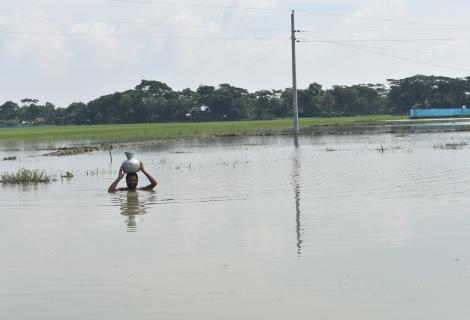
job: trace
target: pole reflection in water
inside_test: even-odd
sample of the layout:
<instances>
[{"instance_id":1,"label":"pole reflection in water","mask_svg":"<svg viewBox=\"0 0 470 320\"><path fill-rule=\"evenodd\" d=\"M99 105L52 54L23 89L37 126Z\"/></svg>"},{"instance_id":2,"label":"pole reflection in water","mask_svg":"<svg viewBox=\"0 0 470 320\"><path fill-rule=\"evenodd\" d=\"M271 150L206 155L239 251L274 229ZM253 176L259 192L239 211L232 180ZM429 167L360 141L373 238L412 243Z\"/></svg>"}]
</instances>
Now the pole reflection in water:
<instances>
[{"instance_id":1,"label":"pole reflection in water","mask_svg":"<svg viewBox=\"0 0 470 320\"><path fill-rule=\"evenodd\" d=\"M301 254L303 241L302 238L302 233L303 231L301 223L300 197L300 174L301 160L300 149L295 148L292 158L292 175L294 191L294 195L296 216L296 239L297 253L299 257Z\"/></svg>"},{"instance_id":2,"label":"pole reflection in water","mask_svg":"<svg viewBox=\"0 0 470 320\"><path fill-rule=\"evenodd\" d=\"M126 221L127 227L127 232L137 232L137 217L143 215L147 213L150 206L151 205L156 203L156 192L152 191L139 192L138 190L133 192L129 192L121 193L119 198L120 214L127 217ZM141 218L140 221L144 221Z\"/></svg>"}]
</instances>

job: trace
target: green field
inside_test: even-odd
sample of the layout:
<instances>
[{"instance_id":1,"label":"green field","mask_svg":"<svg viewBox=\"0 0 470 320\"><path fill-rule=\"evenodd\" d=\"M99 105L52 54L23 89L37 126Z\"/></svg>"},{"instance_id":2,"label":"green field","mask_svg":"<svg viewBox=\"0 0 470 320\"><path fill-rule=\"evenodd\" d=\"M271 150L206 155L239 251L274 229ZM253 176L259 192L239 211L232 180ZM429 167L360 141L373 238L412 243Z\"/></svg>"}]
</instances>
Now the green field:
<instances>
[{"instance_id":1,"label":"green field","mask_svg":"<svg viewBox=\"0 0 470 320\"><path fill-rule=\"evenodd\" d=\"M77 126L72 125L64 126L48 126L21 128L0 128L0 140L92 140L112 143L123 142L179 139L217 136L234 134L239 135L259 134L273 132L292 127L292 119L279 119L280 120L244 121L205 122L193 123L163 123L141 124L129 124ZM326 124L338 124L359 123L406 119L406 116L376 115L372 116L337 117L329 118L302 118L300 122L301 126L308 126Z\"/></svg>"}]
</instances>

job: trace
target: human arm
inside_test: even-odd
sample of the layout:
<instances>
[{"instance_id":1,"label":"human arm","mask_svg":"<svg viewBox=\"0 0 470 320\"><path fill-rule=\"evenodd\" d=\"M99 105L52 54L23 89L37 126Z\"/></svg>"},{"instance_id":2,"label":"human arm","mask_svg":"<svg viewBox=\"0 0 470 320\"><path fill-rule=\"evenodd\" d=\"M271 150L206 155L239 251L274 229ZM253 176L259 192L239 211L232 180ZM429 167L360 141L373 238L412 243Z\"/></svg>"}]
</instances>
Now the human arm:
<instances>
[{"instance_id":1,"label":"human arm","mask_svg":"<svg viewBox=\"0 0 470 320\"><path fill-rule=\"evenodd\" d=\"M141 162L140 171L147 177L150 182L150 184L140 189L143 190L153 190L157 184L157 182L155 178L149 173L145 170L142 160Z\"/></svg>"},{"instance_id":2,"label":"human arm","mask_svg":"<svg viewBox=\"0 0 470 320\"><path fill-rule=\"evenodd\" d=\"M116 188L118 184L121 181L124 176L124 173L122 168L120 168L119 171L118 176L114 182L109 186L108 191L110 193L112 193L118 190Z\"/></svg>"}]
</instances>

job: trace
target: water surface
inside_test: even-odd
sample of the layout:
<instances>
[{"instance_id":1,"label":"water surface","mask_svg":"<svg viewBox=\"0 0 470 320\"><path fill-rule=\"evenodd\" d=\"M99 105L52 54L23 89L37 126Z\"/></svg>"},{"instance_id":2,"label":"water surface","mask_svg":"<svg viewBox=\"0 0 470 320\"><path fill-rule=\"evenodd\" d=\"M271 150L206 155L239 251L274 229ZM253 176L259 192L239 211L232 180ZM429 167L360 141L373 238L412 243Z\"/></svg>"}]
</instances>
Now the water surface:
<instances>
[{"instance_id":1,"label":"water surface","mask_svg":"<svg viewBox=\"0 0 470 320\"><path fill-rule=\"evenodd\" d=\"M156 192L106 193L107 187L116 177L123 150L114 150L112 164L106 151L65 157L44 157L31 147L0 146L0 158L17 154L18 161L0 161L2 173L23 167L43 169L52 175L72 171L76 177L47 185L19 187L0 186L0 253L0 319L283 319L295 317L306 319L428 319L461 318L468 314L466 304L470 297L470 177L470 132L447 133L301 136L299 149L289 137L268 137L212 139L136 147L136 155L159 182ZM455 149L446 149L444 145L458 145ZM141 184L148 183L141 175Z\"/></svg>"}]
</instances>

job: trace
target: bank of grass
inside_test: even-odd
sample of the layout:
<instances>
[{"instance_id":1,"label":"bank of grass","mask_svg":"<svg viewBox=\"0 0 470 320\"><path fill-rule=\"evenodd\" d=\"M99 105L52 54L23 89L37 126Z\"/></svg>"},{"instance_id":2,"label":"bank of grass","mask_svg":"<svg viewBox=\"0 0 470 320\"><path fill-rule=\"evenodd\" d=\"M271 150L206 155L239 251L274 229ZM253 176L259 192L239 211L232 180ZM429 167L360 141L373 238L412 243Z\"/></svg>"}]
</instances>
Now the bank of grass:
<instances>
[{"instance_id":1,"label":"bank of grass","mask_svg":"<svg viewBox=\"0 0 470 320\"><path fill-rule=\"evenodd\" d=\"M55 181L55 177L47 175L44 171L35 169L33 170L23 168L14 173L2 173L0 176L0 183L3 184L17 185L20 184L28 184L49 183Z\"/></svg>"},{"instance_id":2,"label":"bank of grass","mask_svg":"<svg viewBox=\"0 0 470 320\"><path fill-rule=\"evenodd\" d=\"M177 123L126 124L104 125L85 125L51 126L20 128L0 128L0 140L83 140L90 139L95 141L118 142L123 142L176 139L228 135L243 135L267 133L292 127L292 119L279 119L275 120L241 121L207 122ZM374 115L370 116L337 117L327 118L302 118L300 122L301 126L307 126L327 124L339 124L361 123L407 119L406 116Z\"/></svg>"}]
</instances>

